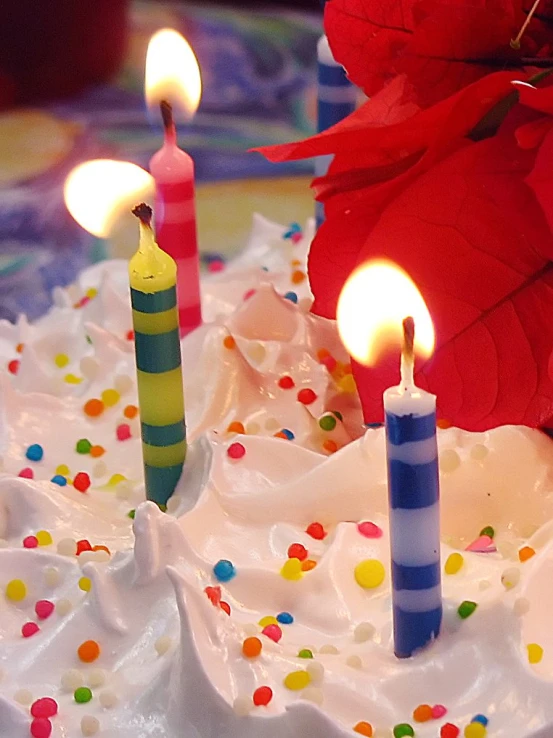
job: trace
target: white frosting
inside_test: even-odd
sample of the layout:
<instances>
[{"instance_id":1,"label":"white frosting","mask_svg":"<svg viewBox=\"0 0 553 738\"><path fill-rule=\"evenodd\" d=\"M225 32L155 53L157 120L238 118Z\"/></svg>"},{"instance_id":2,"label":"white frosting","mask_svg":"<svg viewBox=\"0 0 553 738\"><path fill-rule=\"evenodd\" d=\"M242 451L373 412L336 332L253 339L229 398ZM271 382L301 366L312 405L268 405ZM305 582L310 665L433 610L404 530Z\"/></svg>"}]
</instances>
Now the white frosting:
<instances>
[{"instance_id":1,"label":"white frosting","mask_svg":"<svg viewBox=\"0 0 553 738\"><path fill-rule=\"evenodd\" d=\"M79 736L98 720L101 738L337 738L351 735L354 724L365 719L388 736L395 723L410 722L421 738L434 738L446 720L463 727L476 712L489 716L488 737L548 738L553 733L553 641L549 613L553 603L553 444L540 432L507 426L481 435L450 429L437 434L442 467L442 562L455 550L463 551L464 563L458 574L442 576L446 615L442 635L429 649L407 661L397 661L392 652L384 431L377 429L363 434L355 395L344 391L316 355L321 347L346 363L333 323L308 314L309 286L291 284L292 259L305 260L310 233L297 245L281 238L284 229L257 218L250 246L230 267L203 282L205 326L183 340L188 434L192 443L182 479L166 513L144 501L138 429L130 420L132 438L118 442L115 432L126 405L136 402L125 263L116 261L86 270L75 287L57 292L55 309L36 324L0 325L0 356L4 366L17 355L15 345L25 343L18 374L2 376L0 510L0 589L15 577L24 580L29 594L21 604L0 597L0 736L29 737L30 711L13 698L22 689L58 700L53 736ZM284 611L294 615L278 644L261 634L262 656L250 661L241 654L243 639L262 630L257 621ZM318 565L295 582L280 574L291 543L302 543ZM231 559L238 573L220 586L231 617L210 602L203 588L217 585L212 568L219 559ZM366 590L357 585L353 569L363 559L380 559L387 572L382 586ZM92 420L83 414L83 403L106 389L130 385L116 405ZM92 474L92 487L85 493L49 482L59 464ZM107 546L113 554L60 555L56 544L68 538ZM494 525L498 553L482 554L464 551L484 525ZM446 705L447 716L422 724L413 723L411 711L421 703ZM288 673L308 669L313 678L307 690L291 692L282 682ZM91 665L78 661L77 646L89 638L100 643L101 657ZM94 684L92 701L80 706L62 685ZM26 551L21 540L40 530L50 531L54 544ZM74 452L79 437L106 448L100 460ZM329 409L344 414L331 432L321 431L316 418ZM37 621L33 605L40 599L52 599L57 608L47 620ZM252 693L265 684L275 693L268 707L253 707ZM356 524L368 519L385 531L380 538L364 537ZM535 642L545 649L542 662L530 666L525 647ZM479 603L472 617L461 621L455 610L464 599ZM304 531L313 521L321 522L329 535L317 541ZM25 460L25 449L34 442L44 446L41 462ZM307 407L296 400L299 388L313 388L318 398ZM25 640L19 631L26 621L38 622L42 631ZM235 436L225 429L235 420L258 432ZM245 457L232 461L226 451L238 439L246 449ZM521 565L516 551L527 542L537 554ZM84 308L71 307L92 286L99 292ZM88 375L76 386L63 380L68 372L82 378L81 358ZM280 389L277 380L284 374L294 377L295 389ZM52 361L57 353L66 353L70 363L61 369ZM293 441L273 437L283 427L296 434ZM298 307L280 296L291 289L298 293ZM321 444L331 436L340 450L332 454ZM88 594L77 586L82 575L93 581ZM16 477L24 466L34 469L35 479ZM108 485L111 475L123 474L128 482ZM314 650L314 660L297 657L305 647ZM236 340L234 350L222 345L228 334ZM258 291L245 302L242 297L252 287ZM134 525L126 513L137 506Z\"/></svg>"}]
</instances>

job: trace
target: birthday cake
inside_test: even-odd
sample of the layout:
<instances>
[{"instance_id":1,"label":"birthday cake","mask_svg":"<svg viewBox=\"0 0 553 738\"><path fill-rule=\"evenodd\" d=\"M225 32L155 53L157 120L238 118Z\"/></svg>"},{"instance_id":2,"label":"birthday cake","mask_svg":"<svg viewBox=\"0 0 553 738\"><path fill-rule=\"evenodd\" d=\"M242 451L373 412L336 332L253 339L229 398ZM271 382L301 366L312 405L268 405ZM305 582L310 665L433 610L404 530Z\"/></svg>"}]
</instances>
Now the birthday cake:
<instances>
[{"instance_id":1,"label":"birthday cake","mask_svg":"<svg viewBox=\"0 0 553 738\"><path fill-rule=\"evenodd\" d=\"M0 324L2 414L0 432L2 471L0 478L0 735L10 738L97 735L107 738L272 738L374 736L546 738L553 734L553 705L550 699L553 651L547 613L551 605L553 490L553 445L541 432L511 425L480 434L451 428L439 430L442 501L443 630L438 640L409 660L397 660L393 654L384 430L364 428L350 367L333 322L310 314L311 296L304 266L313 228L281 227L256 216L249 245L232 263L215 262L201 284L205 324L182 341L189 450L182 477L165 511L144 498L127 262L106 262L85 270L75 285L55 291L55 307L37 323Z\"/></svg>"}]
</instances>

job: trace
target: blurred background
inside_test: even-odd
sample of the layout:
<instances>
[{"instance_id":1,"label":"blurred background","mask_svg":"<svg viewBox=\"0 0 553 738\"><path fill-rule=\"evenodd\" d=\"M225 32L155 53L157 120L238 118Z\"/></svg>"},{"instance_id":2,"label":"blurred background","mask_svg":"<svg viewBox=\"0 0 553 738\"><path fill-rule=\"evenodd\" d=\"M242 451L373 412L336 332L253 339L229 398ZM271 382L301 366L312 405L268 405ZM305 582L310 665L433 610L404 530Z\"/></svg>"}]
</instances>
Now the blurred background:
<instances>
[{"instance_id":1,"label":"blurred background","mask_svg":"<svg viewBox=\"0 0 553 738\"><path fill-rule=\"evenodd\" d=\"M33 320L50 307L52 287L70 283L83 267L109 255L129 255L137 243L99 241L82 230L67 213L63 200L63 183L68 172L78 163L95 157L128 160L147 168L149 159L162 143L161 125L147 117L143 90L146 47L154 31L172 26L186 37L199 60L203 81L203 96L198 113L190 124L179 127L179 144L193 156L196 166L200 245L206 261L215 252L229 255L245 241L254 211L285 224L303 220L312 215L313 203L309 188L311 164L304 162L275 166L247 150L251 147L297 139L314 131L316 106L316 43L322 31L322 10L319 0L276 0L260 8L259 0L199 4L148 0L3 0L0 28L0 318L14 319L23 311Z\"/></svg>"}]
</instances>

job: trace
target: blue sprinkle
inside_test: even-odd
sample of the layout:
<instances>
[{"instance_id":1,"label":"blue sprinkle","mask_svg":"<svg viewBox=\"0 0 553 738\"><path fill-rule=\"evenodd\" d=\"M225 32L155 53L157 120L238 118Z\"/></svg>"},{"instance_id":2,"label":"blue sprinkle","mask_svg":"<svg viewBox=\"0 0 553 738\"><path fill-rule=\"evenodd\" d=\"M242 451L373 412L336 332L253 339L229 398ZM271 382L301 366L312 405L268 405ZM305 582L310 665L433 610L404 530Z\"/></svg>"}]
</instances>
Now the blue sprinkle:
<instances>
[{"instance_id":1,"label":"blue sprinkle","mask_svg":"<svg viewBox=\"0 0 553 738\"><path fill-rule=\"evenodd\" d=\"M38 461L42 460L44 453L42 446L38 444L33 444L29 446L26 452L26 459L33 461Z\"/></svg>"},{"instance_id":2,"label":"blue sprinkle","mask_svg":"<svg viewBox=\"0 0 553 738\"><path fill-rule=\"evenodd\" d=\"M283 238L286 239L290 239L294 235L302 232L302 228L300 224L296 222L294 222L289 225L289 229L283 234Z\"/></svg>"},{"instance_id":3,"label":"blue sprinkle","mask_svg":"<svg viewBox=\"0 0 553 738\"><path fill-rule=\"evenodd\" d=\"M295 621L293 617L290 613L286 612L280 612L276 617L277 621L282 624L291 624Z\"/></svg>"},{"instance_id":4,"label":"blue sprinkle","mask_svg":"<svg viewBox=\"0 0 553 738\"><path fill-rule=\"evenodd\" d=\"M289 291L284 295L285 299L289 300L295 304L297 304L298 300L298 297L296 293L292 291Z\"/></svg>"},{"instance_id":5,"label":"blue sprinkle","mask_svg":"<svg viewBox=\"0 0 553 738\"><path fill-rule=\"evenodd\" d=\"M376 423L366 423L365 426L366 428L373 429L377 429L383 427L384 424L379 422L374 422Z\"/></svg>"},{"instance_id":6,"label":"blue sprinkle","mask_svg":"<svg viewBox=\"0 0 553 738\"><path fill-rule=\"evenodd\" d=\"M265 266L263 266L262 265L261 270L265 272L269 272L269 268Z\"/></svg>"},{"instance_id":7,"label":"blue sprinkle","mask_svg":"<svg viewBox=\"0 0 553 738\"><path fill-rule=\"evenodd\" d=\"M219 560L213 568L213 572L217 580L221 582L227 582L234 578L236 571L234 566L231 561L225 560Z\"/></svg>"},{"instance_id":8,"label":"blue sprinkle","mask_svg":"<svg viewBox=\"0 0 553 738\"><path fill-rule=\"evenodd\" d=\"M294 440L295 436L294 436L293 432L288 429L285 428L280 431L286 436L286 438L289 440Z\"/></svg>"},{"instance_id":9,"label":"blue sprinkle","mask_svg":"<svg viewBox=\"0 0 553 738\"><path fill-rule=\"evenodd\" d=\"M472 718L470 722L473 723L479 723L483 725L485 727L487 727L489 721L487 717L485 715L481 714L477 714Z\"/></svg>"},{"instance_id":10,"label":"blue sprinkle","mask_svg":"<svg viewBox=\"0 0 553 738\"><path fill-rule=\"evenodd\" d=\"M216 252L203 252L200 257L203 263L209 264L213 262L219 262L226 263L226 258L222 253Z\"/></svg>"},{"instance_id":11,"label":"blue sprinkle","mask_svg":"<svg viewBox=\"0 0 553 738\"><path fill-rule=\"evenodd\" d=\"M61 475L57 474L56 475L52 477L50 481L62 487L67 485L67 481L65 477Z\"/></svg>"}]
</instances>

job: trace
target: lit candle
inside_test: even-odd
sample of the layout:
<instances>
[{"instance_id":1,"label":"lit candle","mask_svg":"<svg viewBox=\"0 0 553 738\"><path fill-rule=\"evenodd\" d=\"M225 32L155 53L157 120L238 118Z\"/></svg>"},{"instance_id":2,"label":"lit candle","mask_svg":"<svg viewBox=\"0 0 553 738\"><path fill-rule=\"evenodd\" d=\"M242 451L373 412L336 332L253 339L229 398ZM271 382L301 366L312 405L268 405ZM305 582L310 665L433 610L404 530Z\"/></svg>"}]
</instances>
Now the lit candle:
<instances>
[{"instance_id":1,"label":"lit candle","mask_svg":"<svg viewBox=\"0 0 553 738\"><path fill-rule=\"evenodd\" d=\"M384 401L388 479L394 646L396 657L408 658L439 635L442 616L440 561L439 476L436 434L436 397L416 387L414 380L415 321L410 313L416 314L421 328L422 341L417 344L427 355L431 353L434 343L433 326L422 296L406 274L397 267L386 262L374 262L358 269L348 279L339 298L337 316L341 337L352 356L365 365L373 364L383 344L393 343L400 325L403 329L400 384L385 391ZM369 315L363 326L358 315Z\"/></svg>"},{"instance_id":2,"label":"lit candle","mask_svg":"<svg viewBox=\"0 0 553 738\"><path fill-rule=\"evenodd\" d=\"M156 183L156 237L161 248L175 260L177 267L177 294L181 335L185 335L202 323L201 309L199 263L196 221L194 162L188 154L177 146L177 138L171 102L181 103L188 118L192 117L199 103L201 92L201 80L196 59L190 47L182 36L173 30L165 29L155 34L149 44L146 63L146 97L149 104L156 103L160 105L165 134L163 146L150 160L150 169Z\"/></svg>"},{"instance_id":3,"label":"lit candle","mask_svg":"<svg viewBox=\"0 0 553 738\"><path fill-rule=\"evenodd\" d=\"M143 203L132 211L140 220L140 247L129 262L129 272L137 371L137 379L146 493L147 499L164 505L173 493L182 472L187 450L176 287L176 266L174 260L156 244L151 226L152 209Z\"/></svg>"}]
</instances>

